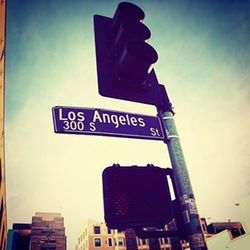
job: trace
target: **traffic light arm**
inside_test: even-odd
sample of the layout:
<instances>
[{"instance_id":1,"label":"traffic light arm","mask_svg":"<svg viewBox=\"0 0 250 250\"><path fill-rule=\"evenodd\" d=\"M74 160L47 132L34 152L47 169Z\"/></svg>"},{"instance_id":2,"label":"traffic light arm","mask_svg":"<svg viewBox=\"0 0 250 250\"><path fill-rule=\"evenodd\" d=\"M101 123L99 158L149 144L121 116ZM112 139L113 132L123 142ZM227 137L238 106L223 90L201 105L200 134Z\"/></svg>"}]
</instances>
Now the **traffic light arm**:
<instances>
[{"instance_id":1,"label":"traffic light arm","mask_svg":"<svg viewBox=\"0 0 250 250\"><path fill-rule=\"evenodd\" d=\"M159 104L156 105L158 113L159 114L161 114L165 112L172 112L170 113L174 114L172 103L171 103L166 90L165 86L162 84L157 85L159 86L159 97L160 101Z\"/></svg>"}]
</instances>

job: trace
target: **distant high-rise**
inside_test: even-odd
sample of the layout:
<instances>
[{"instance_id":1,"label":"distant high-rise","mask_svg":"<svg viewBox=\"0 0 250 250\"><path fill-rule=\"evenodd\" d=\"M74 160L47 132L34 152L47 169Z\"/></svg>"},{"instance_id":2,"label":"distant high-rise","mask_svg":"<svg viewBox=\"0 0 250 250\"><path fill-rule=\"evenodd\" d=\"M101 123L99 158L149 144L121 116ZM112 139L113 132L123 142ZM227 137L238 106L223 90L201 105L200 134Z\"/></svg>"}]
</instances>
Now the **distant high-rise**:
<instances>
[{"instance_id":1,"label":"distant high-rise","mask_svg":"<svg viewBox=\"0 0 250 250\"><path fill-rule=\"evenodd\" d=\"M66 250L66 240L64 222L64 218L60 216L62 215L59 213L35 213L35 216L32 217L31 232L30 249L33 250Z\"/></svg>"},{"instance_id":2,"label":"distant high-rise","mask_svg":"<svg viewBox=\"0 0 250 250\"><path fill-rule=\"evenodd\" d=\"M4 105L5 75L5 58L6 24L6 0L1 0L0 3L0 250L6 250L7 234L7 226L6 203L6 191L5 184L6 186L5 179L6 181L5 174L5 169L4 146L5 135L4 130Z\"/></svg>"}]
</instances>

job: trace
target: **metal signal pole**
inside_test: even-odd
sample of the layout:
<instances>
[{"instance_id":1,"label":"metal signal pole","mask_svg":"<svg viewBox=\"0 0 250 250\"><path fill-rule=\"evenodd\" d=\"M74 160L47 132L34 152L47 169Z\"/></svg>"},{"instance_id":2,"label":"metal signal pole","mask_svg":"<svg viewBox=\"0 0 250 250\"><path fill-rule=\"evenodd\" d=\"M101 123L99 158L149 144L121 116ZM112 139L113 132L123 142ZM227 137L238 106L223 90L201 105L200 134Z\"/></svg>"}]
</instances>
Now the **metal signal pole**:
<instances>
[{"instance_id":1,"label":"metal signal pole","mask_svg":"<svg viewBox=\"0 0 250 250\"><path fill-rule=\"evenodd\" d=\"M200 222L200 218L197 209L195 199L190 180L181 146L174 119L174 113L171 105L167 97L167 108L163 109L158 107L158 114L163 124L166 135L166 139L165 143L167 144L169 154L174 176L177 192L177 197L176 198L180 205L186 231L191 250L207 250L207 248Z\"/></svg>"}]
</instances>

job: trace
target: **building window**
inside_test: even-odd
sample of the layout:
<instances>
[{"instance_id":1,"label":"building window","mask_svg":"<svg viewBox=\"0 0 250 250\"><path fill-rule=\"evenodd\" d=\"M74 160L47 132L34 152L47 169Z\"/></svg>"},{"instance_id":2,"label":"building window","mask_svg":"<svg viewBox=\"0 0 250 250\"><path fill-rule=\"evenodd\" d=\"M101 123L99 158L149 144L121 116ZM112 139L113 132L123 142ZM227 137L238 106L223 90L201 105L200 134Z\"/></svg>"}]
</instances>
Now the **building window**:
<instances>
[{"instance_id":1,"label":"building window","mask_svg":"<svg viewBox=\"0 0 250 250\"><path fill-rule=\"evenodd\" d=\"M118 246L123 246L123 240L122 239L118 239Z\"/></svg>"},{"instance_id":2,"label":"building window","mask_svg":"<svg viewBox=\"0 0 250 250\"><path fill-rule=\"evenodd\" d=\"M202 223L202 225L201 223L203 231L207 231L206 226L206 225Z\"/></svg>"},{"instance_id":3,"label":"building window","mask_svg":"<svg viewBox=\"0 0 250 250\"><path fill-rule=\"evenodd\" d=\"M241 227L240 229L241 235L244 234L245 234L245 232L243 228Z\"/></svg>"},{"instance_id":4,"label":"building window","mask_svg":"<svg viewBox=\"0 0 250 250\"><path fill-rule=\"evenodd\" d=\"M170 239L168 238L164 238L165 244L170 244Z\"/></svg>"},{"instance_id":5,"label":"building window","mask_svg":"<svg viewBox=\"0 0 250 250\"><path fill-rule=\"evenodd\" d=\"M94 226L94 234L100 234L101 233L100 228L100 226Z\"/></svg>"},{"instance_id":6,"label":"building window","mask_svg":"<svg viewBox=\"0 0 250 250\"><path fill-rule=\"evenodd\" d=\"M142 243L141 239L137 238L137 243L138 245L142 245Z\"/></svg>"},{"instance_id":7,"label":"building window","mask_svg":"<svg viewBox=\"0 0 250 250\"><path fill-rule=\"evenodd\" d=\"M97 247L101 247L101 238L95 238L94 241L94 246Z\"/></svg>"},{"instance_id":8,"label":"building window","mask_svg":"<svg viewBox=\"0 0 250 250\"><path fill-rule=\"evenodd\" d=\"M1 237L0 246L4 245L3 244L4 238L4 229L5 225L3 223ZM1 227L0 230L1 232ZM0 223L0 225L1 225L1 224ZM4 247L4 249L5 249L5 248Z\"/></svg>"},{"instance_id":9,"label":"building window","mask_svg":"<svg viewBox=\"0 0 250 250\"><path fill-rule=\"evenodd\" d=\"M233 237L234 238L235 238L241 235L240 230L237 228L233 228L232 230L231 228L231 233Z\"/></svg>"},{"instance_id":10,"label":"building window","mask_svg":"<svg viewBox=\"0 0 250 250\"><path fill-rule=\"evenodd\" d=\"M111 230L112 229L108 228L108 234L111 234Z\"/></svg>"},{"instance_id":11,"label":"building window","mask_svg":"<svg viewBox=\"0 0 250 250\"><path fill-rule=\"evenodd\" d=\"M2 221L3 215L3 208L4 210L3 203L3 198L1 201L0 214L0 226Z\"/></svg>"},{"instance_id":12,"label":"building window","mask_svg":"<svg viewBox=\"0 0 250 250\"><path fill-rule=\"evenodd\" d=\"M2 178L2 169L1 158L0 160L0 184L1 186Z\"/></svg>"},{"instance_id":13,"label":"building window","mask_svg":"<svg viewBox=\"0 0 250 250\"><path fill-rule=\"evenodd\" d=\"M112 238L108 238L108 246L111 247L112 247Z\"/></svg>"},{"instance_id":14,"label":"building window","mask_svg":"<svg viewBox=\"0 0 250 250\"><path fill-rule=\"evenodd\" d=\"M146 245L147 244L146 239L142 239L142 245Z\"/></svg>"},{"instance_id":15,"label":"building window","mask_svg":"<svg viewBox=\"0 0 250 250\"><path fill-rule=\"evenodd\" d=\"M2 50L1 55L1 61L2 61L4 54L4 50Z\"/></svg>"}]
</instances>

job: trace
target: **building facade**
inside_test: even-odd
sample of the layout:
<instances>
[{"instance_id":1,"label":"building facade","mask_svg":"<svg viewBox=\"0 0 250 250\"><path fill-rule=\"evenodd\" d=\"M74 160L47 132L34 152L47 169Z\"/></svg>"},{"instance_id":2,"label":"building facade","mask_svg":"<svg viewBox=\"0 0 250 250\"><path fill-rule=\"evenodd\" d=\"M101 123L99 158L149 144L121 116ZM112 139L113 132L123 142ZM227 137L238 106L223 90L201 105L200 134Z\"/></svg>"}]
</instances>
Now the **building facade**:
<instances>
[{"instance_id":1,"label":"building facade","mask_svg":"<svg viewBox=\"0 0 250 250\"><path fill-rule=\"evenodd\" d=\"M100 222L93 220L88 220L87 222L79 233L75 250L96 250L100 249L105 250L160 250L185 249L189 249L189 242L181 241L178 245L176 239L167 238L163 238L141 239L136 236L133 230L117 231L119 230L111 230L107 228L104 222ZM209 244L209 250L215 250L226 249L218 247L218 244L216 240L220 239L224 244L226 244L223 237L220 236L222 232L226 237L231 239L234 244L241 242L241 246L249 239L241 223L237 222L228 222L212 223L207 225L205 218L201 218L201 224L204 235ZM232 248L233 250L237 250L241 249L241 248ZM242 248L241 250L246 250L249 248ZM216 247L213 246L214 243Z\"/></svg>"},{"instance_id":2,"label":"building facade","mask_svg":"<svg viewBox=\"0 0 250 250\"><path fill-rule=\"evenodd\" d=\"M6 0L1 0L0 3L0 139L0 195L0 250L5 250L7 242L7 224L6 201L6 197L5 168L4 145L5 141L4 122L4 105L5 75L5 52L6 30Z\"/></svg>"},{"instance_id":3,"label":"building facade","mask_svg":"<svg viewBox=\"0 0 250 250\"><path fill-rule=\"evenodd\" d=\"M64 222L64 218L60 216L62 215L59 213L36 213L32 218L31 231L30 246L30 250L66 250L66 240Z\"/></svg>"},{"instance_id":4,"label":"building facade","mask_svg":"<svg viewBox=\"0 0 250 250\"><path fill-rule=\"evenodd\" d=\"M88 220L78 235L75 250L96 250L100 249L105 250L157 250L186 249L190 249L188 242L184 241L179 242L179 241L173 238L138 239L133 230L120 231L107 228L104 222L100 222L93 220ZM246 231L250 226L250 217L249 215L250 201L249 197L248 208L244 210L249 212L246 220L244 220L244 228L240 222L217 222L207 225L206 218L201 218L201 227L208 245L208 250L214 250L227 249L223 246L229 246L230 244L232 250L248 250L250 245L250 239L249 235ZM241 204L243 208L247 207L245 204ZM240 244L241 248L237 248Z\"/></svg>"},{"instance_id":5,"label":"building facade","mask_svg":"<svg viewBox=\"0 0 250 250\"><path fill-rule=\"evenodd\" d=\"M104 222L100 222L93 220L88 220L78 235L76 247L75 249L80 250L96 250L100 249L105 250L171 250L173 242L170 238L165 238L139 239L135 234L133 230L127 230L123 231L113 230L107 228ZM188 245L184 240L182 243L182 249L187 249Z\"/></svg>"}]
</instances>

